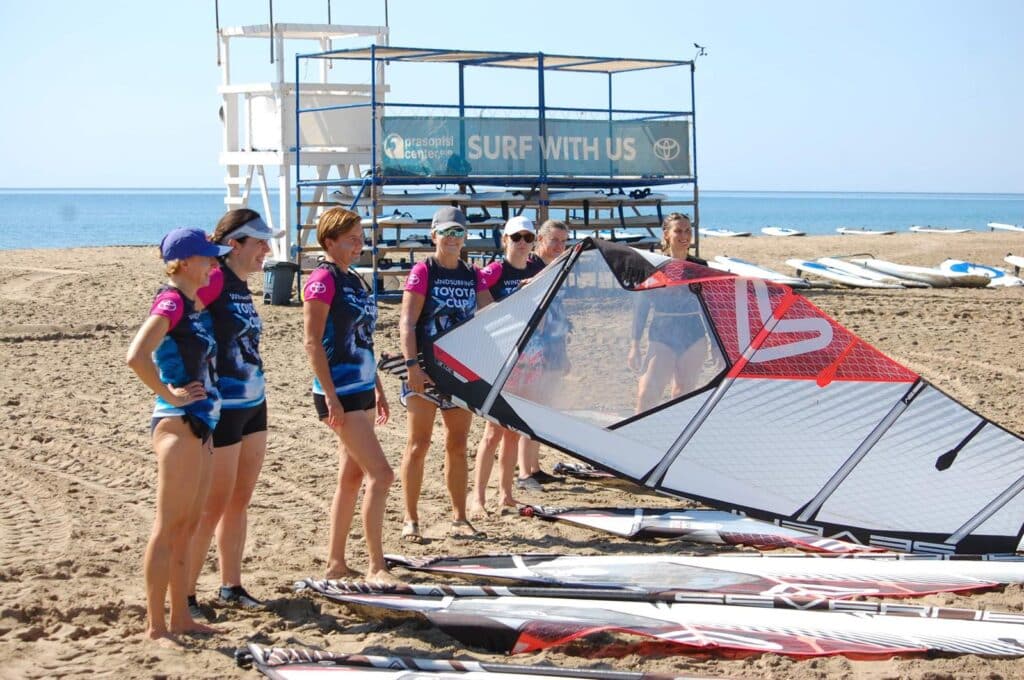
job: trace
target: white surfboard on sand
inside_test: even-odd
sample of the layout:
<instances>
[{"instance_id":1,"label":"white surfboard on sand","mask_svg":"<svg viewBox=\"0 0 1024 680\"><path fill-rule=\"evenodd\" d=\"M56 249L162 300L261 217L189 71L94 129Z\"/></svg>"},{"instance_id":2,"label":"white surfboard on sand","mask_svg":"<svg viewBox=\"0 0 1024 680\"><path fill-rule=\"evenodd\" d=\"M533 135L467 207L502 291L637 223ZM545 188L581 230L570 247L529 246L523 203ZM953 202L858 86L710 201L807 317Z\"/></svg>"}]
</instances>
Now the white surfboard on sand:
<instances>
[{"instance_id":1,"label":"white surfboard on sand","mask_svg":"<svg viewBox=\"0 0 1024 680\"><path fill-rule=\"evenodd\" d=\"M748 232L734 231L726 229L702 228L698 231L701 236L716 237L750 237L752 233Z\"/></svg>"},{"instance_id":2,"label":"white surfboard on sand","mask_svg":"<svg viewBox=\"0 0 1024 680\"><path fill-rule=\"evenodd\" d=\"M987 276L991 280L987 287L993 288L998 287L1024 286L1024 279L1011 275L999 268L955 259L948 259L939 264L939 269L951 276L974 275Z\"/></svg>"},{"instance_id":3,"label":"white surfboard on sand","mask_svg":"<svg viewBox=\"0 0 1024 680\"><path fill-rule=\"evenodd\" d=\"M953 280L948 276L938 269L900 264L874 258L850 258L855 263L860 264L870 269L901 278L925 282L934 287L949 287L953 285Z\"/></svg>"},{"instance_id":4,"label":"white surfboard on sand","mask_svg":"<svg viewBox=\"0 0 1024 680\"><path fill-rule=\"evenodd\" d=\"M794 258L786 260L786 264L796 269L798 274L807 273L852 287L883 289L901 289L905 287L898 283L890 283L872 280L851 274L840 269L834 268L820 262Z\"/></svg>"},{"instance_id":5,"label":"white surfboard on sand","mask_svg":"<svg viewBox=\"0 0 1024 680\"><path fill-rule=\"evenodd\" d=\"M891 235L895 233L894 231L890 230L869 229L864 227L849 227L841 226L836 229L836 232L842 235L855 235L872 236Z\"/></svg>"},{"instance_id":6,"label":"white surfboard on sand","mask_svg":"<svg viewBox=\"0 0 1024 680\"><path fill-rule=\"evenodd\" d=\"M776 271L739 258L724 256L715 256L713 260L709 262L709 267L741 276L764 279L770 281L787 285L796 288L807 288L812 286L806 279L789 276Z\"/></svg>"},{"instance_id":7,"label":"white surfboard on sand","mask_svg":"<svg viewBox=\"0 0 1024 680\"><path fill-rule=\"evenodd\" d=\"M819 257L817 261L830 267L847 273L859 277L884 283L898 284L904 287L931 287L927 283L905 279L901 279L884 273L869 269L863 266L844 259L831 257Z\"/></svg>"},{"instance_id":8,"label":"white surfboard on sand","mask_svg":"<svg viewBox=\"0 0 1024 680\"><path fill-rule=\"evenodd\" d=\"M1020 269L1024 267L1024 256L1016 256L1011 254L1007 254L1004 261L1010 264L1014 267L1014 275L1020 275Z\"/></svg>"},{"instance_id":9,"label":"white surfboard on sand","mask_svg":"<svg viewBox=\"0 0 1024 680\"><path fill-rule=\"evenodd\" d=\"M1024 226L997 222L990 222L986 225L993 230L998 230L1020 232L1024 232Z\"/></svg>"},{"instance_id":10,"label":"white surfboard on sand","mask_svg":"<svg viewBox=\"0 0 1024 680\"><path fill-rule=\"evenodd\" d=\"M915 225L908 228L912 232L919 233L942 234L957 234L970 232L973 230L966 228L959 228L936 226L927 225L927 226Z\"/></svg>"},{"instance_id":11,"label":"white surfboard on sand","mask_svg":"<svg viewBox=\"0 0 1024 680\"><path fill-rule=\"evenodd\" d=\"M805 232L799 231L798 230L784 227L768 226L761 229L761 233L771 236L786 237L805 236Z\"/></svg>"}]
</instances>

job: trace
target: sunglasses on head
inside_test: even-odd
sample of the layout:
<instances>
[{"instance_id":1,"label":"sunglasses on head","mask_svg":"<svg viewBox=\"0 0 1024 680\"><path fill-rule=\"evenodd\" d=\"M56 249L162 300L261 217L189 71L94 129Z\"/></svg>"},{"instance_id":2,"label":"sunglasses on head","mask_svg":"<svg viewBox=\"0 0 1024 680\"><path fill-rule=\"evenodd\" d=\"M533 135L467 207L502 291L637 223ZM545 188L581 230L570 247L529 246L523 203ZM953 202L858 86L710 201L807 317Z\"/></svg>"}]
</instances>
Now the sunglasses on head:
<instances>
[{"instance_id":1,"label":"sunglasses on head","mask_svg":"<svg viewBox=\"0 0 1024 680\"><path fill-rule=\"evenodd\" d=\"M453 237L460 238L465 235L465 229L461 227L447 227L449 228L439 229L436 232L439 236L444 237Z\"/></svg>"},{"instance_id":2,"label":"sunglasses on head","mask_svg":"<svg viewBox=\"0 0 1024 680\"><path fill-rule=\"evenodd\" d=\"M535 234L528 232L522 232L513 234L509 235L509 237L512 241L517 243L522 240L529 244L535 240Z\"/></svg>"}]
</instances>

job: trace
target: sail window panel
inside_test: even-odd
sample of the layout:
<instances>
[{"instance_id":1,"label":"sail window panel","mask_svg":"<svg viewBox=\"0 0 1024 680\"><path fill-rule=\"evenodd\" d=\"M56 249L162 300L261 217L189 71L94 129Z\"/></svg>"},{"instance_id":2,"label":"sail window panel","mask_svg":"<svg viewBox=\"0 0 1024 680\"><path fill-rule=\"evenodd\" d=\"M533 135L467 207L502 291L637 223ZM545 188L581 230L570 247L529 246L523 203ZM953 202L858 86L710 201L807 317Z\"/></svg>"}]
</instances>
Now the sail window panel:
<instances>
[{"instance_id":1,"label":"sail window panel","mask_svg":"<svg viewBox=\"0 0 1024 680\"><path fill-rule=\"evenodd\" d=\"M607 427L637 414L640 376L628 367L628 357L636 315L642 303L650 304L641 350L650 353L653 325L660 329L653 335L671 342L677 337L686 339L686 348L662 347L662 355L671 357L675 350L681 350L676 361L690 360L691 370L679 371L685 378L667 380L651 408L663 405L676 396L696 391L709 383L725 369L725 359L710 331L698 298L686 285L680 285L637 291L624 289L598 250L583 252L549 307L513 370L504 392L564 411L598 426ZM634 429L631 434L647 444L657 438L665 449L678 435L665 432L648 437ZM571 329L561 344L548 338L551 325Z\"/></svg>"},{"instance_id":2,"label":"sail window panel","mask_svg":"<svg viewBox=\"0 0 1024 680\"><path fill-rule=\"evenodd\" d=\"M668 470L661 486L685 496L688 489L699 490L700 495L741 507L755 507L789 517L817 493L833 474L851 455L906 392L906 384L849 382L833 383L822 389L811 381L737 379ZM865 515L866 508L860 507L855 517ZM731 480L729 484L717 483L720 478Z\"/></svg>"},{"instance_id":3,"label":"sail window panel","mask_svg":"<svg viewBox=\"0 0 1024 680\"><path fill-rule=\"evenodd\" d=\"M991 501L1024 475L1024 441L989 422L964 445L944 471L936 468L937 459L963 442L982 421L981 417L928 385L917 397L824 504L817 519L827 522L839 522L846 518L863 514L863 508L870 508L874 519L867 527L948 534L957 530ZM1020 518L1024 512L1024 496L1019 494L974 532L995 535L1016 535L1020 529Z\"/></svg>"},{"instance_id":4,"label":"sail window panel","mask_svg":"<svg viewBox=\"0 0 1024 680\"><path fill-rule=\"evenodd\" d=\"M640 444L628 438L621 436L614 430L610 431L601 426L531 401L506 394L509 405L540 439L557 445L563 449L571 451L576 457L617 470L635 480L656 464L664 456L664 451Z\"/></svg>"},{"instance_id":5,"label":"sail window panel","mask_svg":"<svg viewBox=\"0 0 1024 680\"><path fill-rule=\"evenodd\" d=\"M551 267L534 277L533 281L499 303L493 304L477 312L475 317L484 323L464 324L446 333L435 342L436 346L451 355L457 357L460 362L490 384L494 383L507 357L511 355L533 312L540 303L558 272L558 267Z\"/></svg>"}]
</instances>

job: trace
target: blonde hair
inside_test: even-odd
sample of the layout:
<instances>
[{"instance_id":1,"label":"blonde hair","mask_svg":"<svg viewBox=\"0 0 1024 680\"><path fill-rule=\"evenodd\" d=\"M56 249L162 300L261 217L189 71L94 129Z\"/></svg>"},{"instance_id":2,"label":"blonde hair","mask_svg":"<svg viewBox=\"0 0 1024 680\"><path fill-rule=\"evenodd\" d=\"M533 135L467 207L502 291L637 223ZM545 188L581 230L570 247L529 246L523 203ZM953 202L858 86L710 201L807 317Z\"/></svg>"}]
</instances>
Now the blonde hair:
<instances>
[{"instance_id":1,"label":"blonde hair","mask_svg":"<svg viewBox=\"0 0 1024 680\"><path fill-rule=\"evenodd\" d=\"M672 223L679 221L685 221L690 225L692 230L692 223L688 214L676 212L672 212L664 218L662 225L663 232L660 246L663 254L670 254L671 250L668 238L668 233L672 227Z\"/></svg>"},{"instance_id":2,"label":"blonde hair","mask_svg":"<svg viewBox=\"0 0 1024 680\"><path fill-rule=\"evenodd\" d=\"M548 236L552 231L559 230L567 232L570 231L566 223L559 220L549 219L542 223L538 230L538 236Z\"/></svg>"},{"instance_id":3,"label":"blonde hair","mask_svg":"<svg viewBox=\"0 0 1024 680\"><path fill-rule=\"evenodd\" d=\"M317 240L321 248L326 249L326 243L328 239L334 240L354 229L361 226L361 220L358 214L340 207L333 207L321 214L317 224Z\"/></svg>"},{"instance_id":4,"label":"blonde hair","mask_svg":"<svg viewBox=\"0 0 1024 680\"><path fill-rule=\"evenodd\" d=\"M165 274L170 275L176 274L180 270L183 265L183 260L177 259L175 260L167 261L165 264Z\"/></svg>"}]
</instances>

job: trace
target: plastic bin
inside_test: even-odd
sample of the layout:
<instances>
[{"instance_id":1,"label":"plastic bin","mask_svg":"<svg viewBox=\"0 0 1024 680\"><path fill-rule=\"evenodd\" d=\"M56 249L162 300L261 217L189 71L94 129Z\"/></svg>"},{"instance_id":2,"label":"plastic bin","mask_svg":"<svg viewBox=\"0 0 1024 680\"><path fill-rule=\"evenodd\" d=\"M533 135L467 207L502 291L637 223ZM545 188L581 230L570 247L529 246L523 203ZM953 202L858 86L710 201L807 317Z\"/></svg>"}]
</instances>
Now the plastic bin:
<instances>
[{"instance_id":1,"label":"plastic bin","mask_svg":"<svg viewBox=\"0 0 1024 680\"><path fill-rule=\"evenodd\" d=\"M291 300L295 277L299 269L299 265L290 261L283 261L269 260L264 263L264 302L274 305L288 305Z\"/></svg>"}]
</instances>

